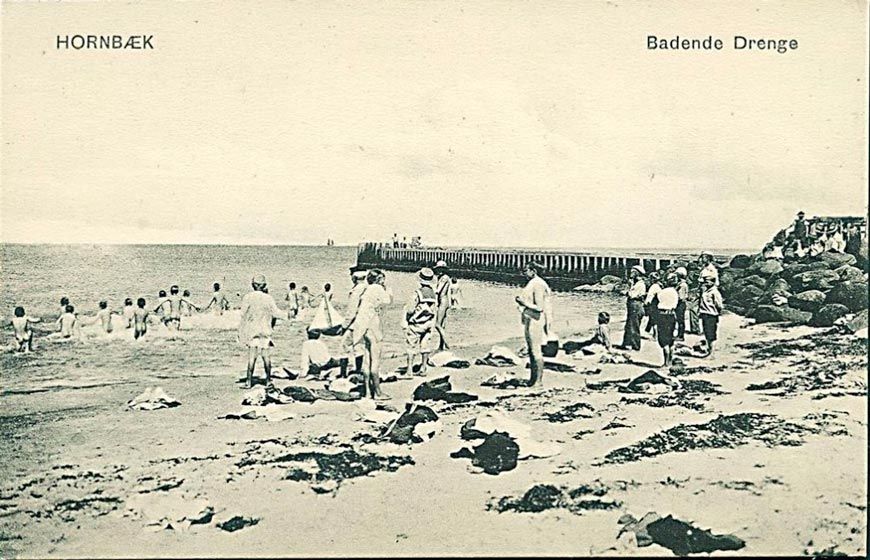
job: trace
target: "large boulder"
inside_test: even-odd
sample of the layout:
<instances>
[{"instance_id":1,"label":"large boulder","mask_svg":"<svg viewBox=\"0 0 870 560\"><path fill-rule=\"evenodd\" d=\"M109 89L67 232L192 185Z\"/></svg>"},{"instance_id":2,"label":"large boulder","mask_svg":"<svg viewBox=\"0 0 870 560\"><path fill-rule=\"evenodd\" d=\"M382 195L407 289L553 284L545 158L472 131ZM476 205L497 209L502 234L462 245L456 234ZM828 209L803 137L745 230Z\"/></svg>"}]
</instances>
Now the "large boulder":
<instances>
[{"instance_id":1,"label":"large boulder","mask_svg":"<svg viewBox=\"0 0 870 560\"><path fill-rule=\"evenodd\" d=\"M805 324L812 318L812 313L798 310L788 306L764 305L760 305L753 311L752 316L757 323L782 322Z\"/></svg>"},{"instance_id":2,"label":"large boulder","mask_svg":"<svg viewBox=\"0 0 870 560\"><path fill-rule=\"evenodd\" d=\"M812 270L794 276L790 281L790 285L798 292L808 290L820 290L824 291L829 289L840 280L839 275L832 270Z\"/></svg>"},{"instance_id":3,"label":"large boulder","mask_svg":"<svg viewBox=\"0 0 870 560\"><path fill-rule=\"evenodd\" d=\"M788 299L792 294L789 284L785 280L778 278L771 278L765 287L763 295L758 299L758 304L765 304L782 305L786 304Z\"/></svg>"},{"instance_id":4,"label":"large boulder","mask_svg":"<svg viewBox=\"0 0 870 560\"><path fill-rule=\"evenodd\" d=\"M825 304L841 304L848 308L851 312L857 312L868 308L868 282L842 282L833 287L827 294Z\"/></svg>"},{"instance_id":5,"label":"large boulder","mask_svg":"<svg viewBox=\"0 0 870 560\"><path fill-rule=\"evenodd\" d=\"M621 283L622 280L618 277L613 275L608 275L606 274L599 279L598 283L604 285L612 285Z\"/></svg>"},{"instance_id":6,"label":"large boulder","mask_svg":"<svg viewBox=\"0 0 870 560\"><path fill-rule=\"evenodd\" d=\"M834 269L846 265L852 265L856 264L857 260L855 256L847 253L842 253L831 251L827 251L816 257L821 261L827 264L829 268Z\"/></svg>"},{"instance_id":7,"label":"large boulder","mask_svg":"<svg viewBox=\"0 0 870 560\"><path fill-rule=\"evenodd\" d=\"M862 329L866 329L868 326L868 310L867 309L855 314L856 315L846 322L845 327L846 330L851 333L854 333Z\"/></svg>"},{"instance_id":8,"label":"large boulder","mask_svg":"<svg viewBox=\"0 0 870 560\"><path fill-rule=\"evenodd\" d=\"M783 271L783 266L778 260L768 259L756 263L748 267L747 271L751 274L763 277L768 277L779 274Z\"/></svg>"},{"instance_id":9,"label":"large boulder","mask_svg":"<svg viewBox=\"0 0 870 560\"><path fill-rule=\"evenodd\" d=\"M744 269L750 266L753 262L753 258L748 255L738 254L733 257L730 262L729 267L733 269Z\"/></svg>"},{"instance_id":10,"label":"large boulder","mask_svg":"<svg viewBox=\"0 0 870 560\"><path fill-rule=\"evenodd\" d=\"M865 273L860 269L854 266L849 265L845 265L834 270L839 274L839 276L841 281L849 281L856 282L866 281Z\"/></svg>"},{"instance_id":11,"label":"large boulder","mask_svg":"<svg viewBox=\"0 0 870 560\"><path fill-rule=\"evenodd\" d=\"M748 285L752 285L759 288L764 289L767 284L767 280L757 275L752 275L742 278L738 284Z\"/></svg>"},{"instance_id":12,"label":"large boulder","mask_svg":"<svg viewBox=\"0 0 870 560\"><path fill-rule=\"evenodd\" d=\"M765 293L762 288L749 284L738 284L728 295L728 304L745 309L749 309L755 306L760 297Z\"/></svg>"},{"instance_id":13,"label":"large boulder","mask_svg":"<svg viewBox=\"0 0 870 560\"><path fill-rule=\"evenodd\" d=\"M870 261L868 261L868 243L867 238L863 239L857 254L856 257L857 260L856 265L859 268L866 271L870 270Z\"/></svg>"},{"instance_id":14,"label":"large boulder","mask_svg":"<svg viewBox=\"0 0 870 560\"><path fill-rule=\"evenodd\" d=\"M788 298L788 302L789 306L802 311L813 312L817 310L824 304L826 297L824 292L817 290L807 290L794 295Z\"/></svg>"},{"instance_id":15,"label":"large boulder","mask_svg":"<svg viewBox=\"0 0 870 560\"><path fill-rule=\"evenodd\" d=\"M788 280L802 273L814 270L823 270L828 268L827 264L821 261L815 261L810 263L792 263L785 265L780 276Z\"/></svg>"},{"instance_id":16,"label":"large boulder","mask_svg":"<svg viewBox=\"0 0 870 560\"><path fill-rule=\"evenodd\" d=\"M719 279L720 283L720 290L724 293L728 293L733 289L736 282L743 278L746 274L744 269L725 268L720 273Z\"/></svg>"},{"instance_id":17,"label":"large boulder","mask_svg":"<svg viewBox=\"0 0 870 560\"><path fill-rule=\"evenodd\" d=\"M836 304L827 304L822 306L814 313L810 322L810 325L820 327L828 327L833 326L835 321L845 316L849 313L849 309L843 305L834 303Z\"/></svg>"}]
</instances>

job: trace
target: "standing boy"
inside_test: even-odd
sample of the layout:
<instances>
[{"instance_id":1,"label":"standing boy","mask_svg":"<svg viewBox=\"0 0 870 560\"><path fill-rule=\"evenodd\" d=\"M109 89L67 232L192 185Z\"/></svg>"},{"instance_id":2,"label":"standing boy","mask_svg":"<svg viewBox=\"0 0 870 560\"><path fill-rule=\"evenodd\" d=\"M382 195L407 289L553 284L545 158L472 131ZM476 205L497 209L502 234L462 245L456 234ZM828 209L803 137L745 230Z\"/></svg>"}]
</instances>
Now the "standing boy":
<instances>
[{"instance_id":1,"label":"standing boy","mask_svg":"<svg viewBox=\"0 0 870 560\"><path fill-rule=\"evenodd\" d=\"M715 284L715 279L711 276L703 276L701 280L703 289L700 300L699 309L704 337L707 343L707 357L712 357L713 354L714 344L718 337L718 329L719 317L724 309L723 300L721 294Z\"/></svg>"},{"instance_id":2,"label":"standing boy","mask_svg":"<svg viewBox=\"0 0 870 560\"><path fill-rule=\"evenodd\" d=\"M17 346L17 351L27 353L32 352L32 343L33 333L31 325L42 321L38 318L34 318L27 316L23 307L19 306L14 309L14 317L12 320Z\"/></svg>"},{"instance_id":3,"label":"standing boy","mask_svg":"<svg viewBox=\"0 0 870 560\"><path fill-rule=\"evenodd\" d=\"M413 374L413 364L416 353L421 355L421 365L417 375L425 377L427 369L429 355L432 349L431 344L437 309L437 296L432 286L435 279L433 271L428 268L422 268L418 273L419 286L414 292L411 299L404 307L402 317L402 324L405 334L407 350L407 375Z\"/></svg>"},{"instance_id":4,"label":"standing boy","mask_svg":"<svg viewBox=\"0 0 870 560\"><path fill-rule=\"evenodd\" d=\"M549 307L550 289L547 283L538 275L544 266L532 262L525 266L523 272L530 280L522 292L515 300L520 307L521 315L521 321L524 327L524 334L528 349L531 370L529 386L539 386L543 384L543 359L542 348L544 337L544 329L547 318L546 311Z\"/></svg>"},{"instance_id":5,"label":"standing boy","mask_svg":"<svg viewBox=\"0 0 870 560\"><path fill-rule=\"evenodd\" d=\"M253 277L251 284L253 291L244 296L241 303L241 321L239 329L239 340L248 347L247 380L247 388L251 388L253 384L253 374L256 363L258 357L262 359L267 385L271 383L271 348L274 344L271 338L275 321L286 315L280 310L272 297L266 292L266 281L265 276L260 274Z\"/></svg>"}]
</instances>

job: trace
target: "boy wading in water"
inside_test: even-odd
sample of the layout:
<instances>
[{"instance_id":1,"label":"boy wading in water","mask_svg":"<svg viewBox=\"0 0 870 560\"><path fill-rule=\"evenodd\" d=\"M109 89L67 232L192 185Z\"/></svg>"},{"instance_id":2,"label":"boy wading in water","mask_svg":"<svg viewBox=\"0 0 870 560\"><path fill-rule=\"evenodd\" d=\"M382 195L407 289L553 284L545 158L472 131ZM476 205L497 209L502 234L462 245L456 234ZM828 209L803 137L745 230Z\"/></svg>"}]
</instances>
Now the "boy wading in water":
<instances>
[{"instance_id":1,"label":"boy wading in water","mask_svg":"<svg viewBox=\"0 0 870 560\"><path fill-rule=\"evenodd\" d=\"M32 345L33 333L31 325L40 322L40 318L34 318L27 316L23 307L19 306L14 309L14 316L12 323L14 330L17 347L17 351L27 353L32 352Z\"/></svg>"},{"instance_id":2,"label":"boy wading in water","mask_svg":"<svg viewBox=\"0 0 870 560\"><path fill-rule=\"evenodd\" d=\"M266 280L264 275L258 275L253 278L251 283L253 291L245 295L241 303L241 321L239 329L239 340L248 347L247 380L246 388L251 388L253 384L253 374L256 363L258 357L262 359L267 385L271 383L271 348L274 344L271 338L275 321L287 316L281 311L272 297L266 291Z\"/></svg>"},{"instance_id":3,"label":"boy wading in water","mask_svg":"<svg viewBox=\"0 0 870 560\"><path fill-rule=\"evenodd\" d=\"M229 309L229 302L223 294L221 290L221 285L218 283L213 283L213 294L207 306L202 311L206 311L214 306L213 314L222 315L224 311Z\"/></svg>"},{"instance_id":4,"label":"boy wading in water","mask_svg":"<svg viewBox=\"0 0 870 560\"><path fill-rule=\"evenodd\" d=\"M521 321L524 327L524 333L529 355L531 372L529 386L539 386L543 384L543 358L542 347L544 339L544 330L547 319L546 312L549 306L550 290L548 284L538 275L543 267L536 263L528 263L522 271L530 280L519 296L515 300L520 307L521 315Z\"/></svg>"},{"instance_id":5,"label":"boy wading in water","mask_svg":"<svg viewBox=\"0 0 870 560\"><path fill-rule=\"evenodd\" d=\"M176 284L170 287L170 293L169 297L161 301L155 309L155 312L159 311L164 305L169 304L169 315L164 317L163 321L169 329L180 330L182 311L184 305L188 306L199 311L200 309L190 301L179 295L179 288Z\"/></svg>"},{"instance_id":6,"label":"boy wading in water","mask_svg":"<svg viewBox=\"0 0 870 560\"><path fill-rule=\"evenodd\" d=\"M149 313L145 308L146 304L146 300L143 298L137 298L137 307L134 311L133 319L134 327L134 339L138 339L147 333L147 324Z\"/></svg>"}]
</instances>

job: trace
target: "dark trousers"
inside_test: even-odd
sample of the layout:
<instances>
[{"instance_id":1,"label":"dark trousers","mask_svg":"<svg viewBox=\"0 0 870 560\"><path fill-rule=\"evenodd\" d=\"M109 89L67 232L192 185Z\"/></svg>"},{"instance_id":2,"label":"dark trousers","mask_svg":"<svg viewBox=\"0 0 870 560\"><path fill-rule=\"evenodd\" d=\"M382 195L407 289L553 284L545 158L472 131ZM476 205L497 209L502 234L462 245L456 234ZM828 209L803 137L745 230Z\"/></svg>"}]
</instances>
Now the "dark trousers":
<instances>
[{"instance_id":1,"label":"dark trousers","mask_svg":"<svg viewBox=\"0 0 870 560\"><path fill-rule=\"evenodd\" d=\"M641 344L641 330L640 325L644 312L644 306L642 301L633 299L627 300L627 317L624 331L623 346L635 350L640 350Z\"/></svg>"},{"instance_id":2,"label":"dark trousers","mask_svg":"<svg viewBox=\"0 0 870 560\"><path fill-rule=\"evenodd\" d=\"M686 301L682 300L678 302L675 310L677 326L677 339L684 339L685 335L686 327L686 312L687 308Z\"/></svg>"}]
</instances>

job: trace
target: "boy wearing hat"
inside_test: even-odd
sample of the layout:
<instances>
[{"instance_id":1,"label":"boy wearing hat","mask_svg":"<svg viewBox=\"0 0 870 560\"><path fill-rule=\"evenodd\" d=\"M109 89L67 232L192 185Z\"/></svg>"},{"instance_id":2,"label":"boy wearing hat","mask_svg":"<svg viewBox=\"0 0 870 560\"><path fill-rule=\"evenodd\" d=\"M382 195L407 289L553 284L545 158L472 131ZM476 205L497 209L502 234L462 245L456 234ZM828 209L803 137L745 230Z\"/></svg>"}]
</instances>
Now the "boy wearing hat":
<instances>
[{"instance_id":1,"label":"boy wearing hat","mask_svg":"<svg viewBox=\"0 0 870 560\"><path fill-rule=\"evenodd\" d=\"M435 276L432 270L424 267L417 274L419 285L404 308L402 318L402 324L405 334L407 350L407 374L412 374L415 354L421 354L422 360L418 375L422 377L426 375L429 355L431 351L431 341L438 308L437 301L437 296L433 287Z\"/></svg>"},{"instance_id":2,"label":"boy wearing hat","mask_svg":"<svg viewBox=\"0 0 870 560\"><path fill-rule=\"evenodd\" d=\"M451 293L452 287L451 279L447 273L448 268L445 261L439 259L434 267L434 272L437 277L435 288L437 299L437 310L435 322L435 329L438 331L440 339L438 351L449 349L449 347L445 334L447 312L451 305L452 297Z\"/></svg>"},{"instance_id":3,"label":"boy wearing hat","mask_svg":"<svg viewBox=\"0 0 870 560\"><path fill-rule=\"evenodd\" d=\"M550 289L547 283L538 275L543 268L539 263L528 263L524 268L523 272L529 280L522 292L515 300L520 307L521 315L521 321L524 327L524 333L529 355L531 372L529 386L542 386L543 368L543 359L542 346L544 342L544 336L545 324L547 319L546 312L549 307Z\"/></svg>"},{"instance_id":4,"label":"boy wearing hat","mask_svg":"<svg viewBox=\"0 0 870 560\"><path fill-rule=\"evenodd\" d=\"M247 380L247 388L251 388L253 384L253 373L258 357L262 359L266 378L266 384L271 384L271 356L270 349L274 344L271 338L275 321L284 317L283 312L279 309L272 296L265 292L266 286L266 277L260 274L254 277L251 283L253 291L244 296L241 303L241 320L239 330L239 340L248 347Z\"/></svg>"},{"instance_id":5,"label":"boy wearing hat","mask_svg":"<svg viewBox=\"0 0 870 560\"><path fill-rule=\"evenodd\" d=\"M646 293L646 285L643 279L644 269L639 265L634 265L629 272L629 282L630 286L626 296L626 302L627 314L622 345L621 348L628 350L640 350L641 346L641 342L640 323L644 313L644 301Z\"/></svg>"},{"instance_id":6,"label":"boy wearing hat","mask_svg":"<svg viewBox=\"0 0 870 560\"><path fill-rule=\"evenodd\" d=\"M718 337L718 327L719 317L724 308L723 299L711 276L706 276L701 278L702 290L699 307L700 315L704 337L707 343L707 357L713 356L713 346Z\"/></svg>"},{"instance_id":7,"label":"boy wearing hat","mask_svg":"<svg viewBox=\"0 0 870 560\"><path fill-rule=\"evenodd\" d=\"M342 347L348 357L354 357L355 372L360 373L362 372L364 350L362 342L354 344L353 328L351 328L352 318L356 315L362 294L366 291L366 282L367 270L354 265L350 271L353 286L348 294L348 302L345 314L347 318L343 326L343 330Z\"/></svg>"}]
</instances>

